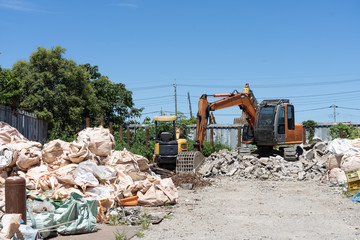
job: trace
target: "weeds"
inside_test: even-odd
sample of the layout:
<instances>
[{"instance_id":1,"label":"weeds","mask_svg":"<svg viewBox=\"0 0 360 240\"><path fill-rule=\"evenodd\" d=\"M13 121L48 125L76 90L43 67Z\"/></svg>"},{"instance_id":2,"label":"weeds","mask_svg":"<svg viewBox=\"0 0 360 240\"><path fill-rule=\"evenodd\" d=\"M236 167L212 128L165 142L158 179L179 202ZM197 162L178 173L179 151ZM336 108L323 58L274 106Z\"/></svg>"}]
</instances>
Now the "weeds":
<instances>
[{"instance_id":1,"label":"weeds","mask_svg":"<svg viewBox=\"0 0 360 240\"><path fill-rule=\"evenodd\" d=\"M121 233L120 234L118 230L114 233L115 237L115 240L127 240L126 235L124 231Z\"/></svg>"},{"instance_id":2,"label":"weeds","mask_svg":"<svg viewBox=\"0 0 360 240\"><path fill-rule=\"evenodd\" d=\"M164 219L170 219L172 216L170 214L166 214L164 217Z\"/></svg>"},{"instance_id":3,"label":"weeds","mask_svg":"<svg viewBox=\"0 0 360 240\"><path fill-rule=\"evenodd\" d=\"M173 205L169 203L165 203L163 207L166 209L172 209L173 207Z\"/></svg>"},{"instance_id":4,"label":"weeds","mask_svg":"<svg viewBox=\"0 0 360 240\"><path fill-rule=\"evenodd\" d=\"M142 230L147 230L149 227L151 222L149 218L145 217L140 220Z\"/></svg>"},{"instance_id":5,"label":"weeds","mask_svg":"<svg viewBox=\"0 0 360 240\"><path fill-rule=\"evenodd\" d=\"M136 235L137 237L142 238L144 237L144 233L142 232L137 232Z\"/></svg>"}]
</instances>

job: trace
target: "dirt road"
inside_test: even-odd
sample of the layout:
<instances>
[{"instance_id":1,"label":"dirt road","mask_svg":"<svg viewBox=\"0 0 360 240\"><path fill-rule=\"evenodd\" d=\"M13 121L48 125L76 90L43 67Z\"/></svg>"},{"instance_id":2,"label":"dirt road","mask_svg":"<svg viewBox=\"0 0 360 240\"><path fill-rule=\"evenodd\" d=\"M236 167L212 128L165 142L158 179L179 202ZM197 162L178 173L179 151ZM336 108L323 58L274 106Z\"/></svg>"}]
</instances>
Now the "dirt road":
<instances>
[{"instance_id":1,"label":"dirt road","mask_svg":"<svg viewBox=\"0 0 360 240\"><path fill-rule=\"evenodd\" d=\"M163 220L160 224L150 226L150 229L144 232L145 236L141 238L132 238L141 240L170 239L220 239L224 240L231 239L318 239L360 239L360 205L343 196L327 185L314 182L266 181L245 180L226 178L218 178L213 186L197 190L189 190L179 189L179 203L173 207L173 217Z\"/></svg>"}]
</instances>

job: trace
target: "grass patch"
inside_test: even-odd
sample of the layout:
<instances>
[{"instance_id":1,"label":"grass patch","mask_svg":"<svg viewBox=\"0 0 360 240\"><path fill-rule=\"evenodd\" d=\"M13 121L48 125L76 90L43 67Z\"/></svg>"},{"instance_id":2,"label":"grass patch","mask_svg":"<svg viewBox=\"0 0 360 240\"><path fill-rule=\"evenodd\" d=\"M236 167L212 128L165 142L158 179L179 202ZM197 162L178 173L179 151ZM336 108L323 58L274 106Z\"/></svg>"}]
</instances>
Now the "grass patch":
<instances>
[{"instance_id":1,"label":"grass patch","mask_svg":"<svg viewBox=\"0 0 360 240\"><path fill-rule=\"evenodd\" d=\"M149 218L145 217L146 218L142 218L140 221L142 230L147 230L149 227L151 222Z\"/></svg>"},{"instance_id":2,"label":"grass patch","mask_svg":"<svg viewBox=\"0 0 360 240\"><path fill-rule=\"evenodd\" d=\"M168 214L167 213L164 217L164 219L171 219L172 217L172 215Z\"/></svg>"},{"instance_id":3,"label":"grass patch","mask_svg":"<svg viewBox=\"0 0 360 240\"><path fill-rule=\"evenodd\" d=\"M114 233L115 239L116 240L127 240L125 232L120 233L118 230Z\"/></svg>"},{"instance_id":4,"label":"grass patch","mask_svg":"<svg viewBox=\"0 0 360 240\"><path fill-rule=\"evenodd\" d=\"M144 233L142 232L137 232L136 235L137 237L142 238L144 237Z\"/></svg>"}]
</instances>

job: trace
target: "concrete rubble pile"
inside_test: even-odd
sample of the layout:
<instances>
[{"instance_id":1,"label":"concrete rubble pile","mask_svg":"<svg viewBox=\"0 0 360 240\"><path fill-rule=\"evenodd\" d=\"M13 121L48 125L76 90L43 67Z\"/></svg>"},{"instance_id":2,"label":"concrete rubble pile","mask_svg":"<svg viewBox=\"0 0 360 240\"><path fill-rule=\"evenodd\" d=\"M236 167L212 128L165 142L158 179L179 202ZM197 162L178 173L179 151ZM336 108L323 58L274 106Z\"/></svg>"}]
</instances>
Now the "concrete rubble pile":
<instances>
[{"instance_id":1,"label":"concrete rubble pile","mask_svg":"<svg viewBox=\"0 0 360 240\"><path fill-rule=\"evenodd\" d=\"M65 200L73 191L87 198L95 199L99 201L97 221L102 222L107 220L106 213L108 209L119 206L121 199L134 196L138 197L138 205L153 206L175 203L178 197L177 189L170 178L162 179L150 170L147 158L134 154L126 150L120 151L114 151L115 141L109 130L102 127L94 128L87 128L78 133L75 141L70 143L59 140L54 140L44 145L37 142L29 141L14 128L0 121L0 182L4 183L6 178L17 168L18 174L26 179L26 187L31 198L40 197L55 200ZM0 199L4 200L4 190L2 187L0 194Z\"/></svg>"},{"instance_id":2,"label":"concrete rubble pile","mask_svg":"<svg viewBox=\"0 0 360 240\"><path fill-rule=\"evenodd\" d=\"M341 139L336 139L328 143L324 142L315 137L312 144L301 145L297 148L299 155L297 161L286 161L282 156L275 154L268 157L259 157L255 155L237 150L224 150L211 154L198 171L204 176L210 176L223 175L241 178L267 180L297 180L301 181L306 180L326 180L342 182L346 181L344 170L356 168L360 168L360 150L355 146L360 146L360 139L353 140Z\"/></svg>"}]
</instances>

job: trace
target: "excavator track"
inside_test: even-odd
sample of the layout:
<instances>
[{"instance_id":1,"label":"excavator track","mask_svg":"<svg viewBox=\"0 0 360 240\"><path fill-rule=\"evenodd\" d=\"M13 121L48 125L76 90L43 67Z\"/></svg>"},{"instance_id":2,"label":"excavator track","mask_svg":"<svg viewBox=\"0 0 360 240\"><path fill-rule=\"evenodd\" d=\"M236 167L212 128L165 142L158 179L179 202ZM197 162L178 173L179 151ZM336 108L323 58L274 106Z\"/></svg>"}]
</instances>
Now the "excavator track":
<instances>
[{"instance_id":1,"label":"excavator track","mask_svg":"<svg viewBox=\"0 0 360 240\"><path fill-rule=\"evenodd\" d=\"M188 152L182 152L178 153L176 163L176 173L184 172L197 171L198 169L204 161L206 159L200 151L190 151Z\"/></svg>"}]
</instances>

